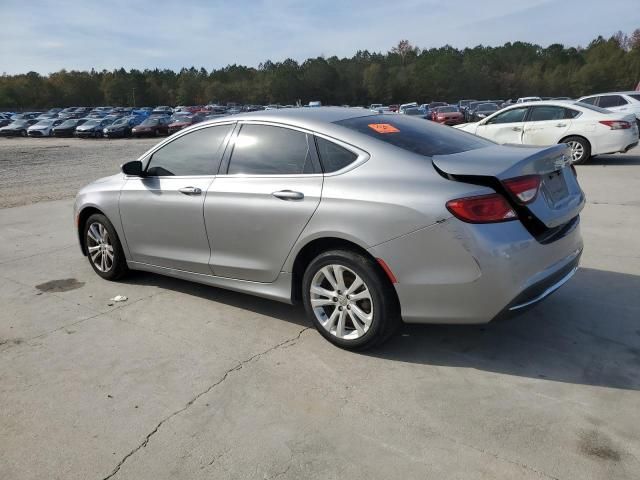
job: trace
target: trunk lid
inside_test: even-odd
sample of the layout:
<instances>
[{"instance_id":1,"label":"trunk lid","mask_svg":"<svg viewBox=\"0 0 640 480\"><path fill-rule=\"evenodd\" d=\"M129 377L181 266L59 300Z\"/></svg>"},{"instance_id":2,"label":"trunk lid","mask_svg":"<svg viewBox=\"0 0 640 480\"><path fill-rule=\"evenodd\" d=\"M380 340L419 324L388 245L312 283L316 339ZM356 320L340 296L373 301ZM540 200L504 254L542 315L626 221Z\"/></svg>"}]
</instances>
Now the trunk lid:
<instances>
[{"instance_id":1,"label":"trunk lid","mask_svg":"<svg viewBox=\"0 0 640 480\"><path fill-rule=\"evenodd\" d=\"M499 145L449 155L433 156L432 161L437 170L446 177L452 180L488 186L505 195L514 206L523 222L523 215L531 214L547 228L555 228L568 222L579 214L585 203L585 197L570 166L571 153L568 145L561 144L542 148L538 147ZM520 207L501 182L505 180L526 175L539 175L541 180L539 192L534 202Z\"/></svg>"}]
</instances>

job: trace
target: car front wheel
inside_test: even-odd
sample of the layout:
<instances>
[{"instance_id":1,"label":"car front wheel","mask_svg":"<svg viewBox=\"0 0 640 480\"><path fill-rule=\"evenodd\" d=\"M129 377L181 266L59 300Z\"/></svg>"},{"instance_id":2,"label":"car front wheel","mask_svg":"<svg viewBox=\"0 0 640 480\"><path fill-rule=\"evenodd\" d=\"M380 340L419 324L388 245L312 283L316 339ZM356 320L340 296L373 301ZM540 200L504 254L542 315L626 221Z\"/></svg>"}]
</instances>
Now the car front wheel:
<instances>
[{"instance_id":1,"label":"car front wheel","mask_svg":"<svg viewBox=\"0 0 640 480\"><path fill-rule=\"evenodd\" d=\"M108 280L117 280L126 274L128 270L124 253L116 232L113 226L106 216L97 213L90 216L85 223L84 228L84 237L86 250L89 261L95 272L101 277Z\"/></svg>"},{"instance_id":2,"label":"car front wheel","mask_svg":"<svg viewBox=\"0 0 640 480\"><path fill-rule=\"evenodd\" d=\"M392 335L400 323L399 307L393 286L380 267L374 260L361 254L346 250L335 250L322 253L312 261L306 270L303 279L302 293L305 310L316 328L330 342L342 348L353 350L363 350L380 344Z\"/></svg>"}]
</instances>

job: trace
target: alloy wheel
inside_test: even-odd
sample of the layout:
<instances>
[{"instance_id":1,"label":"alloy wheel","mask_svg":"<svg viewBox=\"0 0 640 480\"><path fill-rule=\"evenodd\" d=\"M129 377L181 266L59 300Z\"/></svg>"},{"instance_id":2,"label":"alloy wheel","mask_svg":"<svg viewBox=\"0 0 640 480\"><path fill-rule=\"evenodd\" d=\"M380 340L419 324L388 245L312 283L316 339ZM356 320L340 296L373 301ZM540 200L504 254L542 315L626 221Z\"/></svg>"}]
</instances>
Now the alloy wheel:
<instances>
[{"instance_id":1,"label":"alloy wheel","mask_svg":"<svg viewBox=\"0 0 640 480\"><path fill-rule=\"evenodd\" d=\"M575 141L571 141L567 143L571 148L572 161L573 163L578 162L581 160L584 155L585 152L584 147L580 142Z\"/></svg>"},{"instance_id":2,"label":"alloy wheel","mask_svg":"<svg viewBox=\"0 0 640 480\"><path fill-rule=\"evenodd\" d=\"M343 265L331 264L323 267L315 274L311 282L310 291L311 306L316 317L324 329L338 338L346 340L354 340L366 334L372 323L374 314L372 297L368 287L362 278L349 268Z\"/></svg>"},{"instance_id":3,"label":"alloy wheel","mask_svg":"<svg viewBox=\"0 0 640 480\"><path fill-rule=\"evenodd\" d=\"M91 261L95 268L102 272L107 272L113 267L114 259L114 249L108 232L105 226L98 222L94 222L89 227L87 231L87 248Z\"/></svg>"}]
</instances>

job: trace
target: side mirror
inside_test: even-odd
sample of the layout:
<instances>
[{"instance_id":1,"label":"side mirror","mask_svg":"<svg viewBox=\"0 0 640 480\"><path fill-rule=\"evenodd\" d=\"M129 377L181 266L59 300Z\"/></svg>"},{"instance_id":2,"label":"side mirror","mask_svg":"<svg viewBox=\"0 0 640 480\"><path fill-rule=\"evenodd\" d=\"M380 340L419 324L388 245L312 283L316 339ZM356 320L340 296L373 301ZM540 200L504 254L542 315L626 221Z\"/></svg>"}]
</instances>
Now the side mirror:
<instances>
[{"instance_id":1,"label":"side mirror","mask_svg":"<svg viewBox=\"0 0 640 480\"><path fill-rule=\"evenodd\" d=\"M144 176L144 174L141 161L136 160L134 161L130 161L122 165L121 169L124 174L130 176L135 176L140 177Z\"/></svg>"}]
</instances>

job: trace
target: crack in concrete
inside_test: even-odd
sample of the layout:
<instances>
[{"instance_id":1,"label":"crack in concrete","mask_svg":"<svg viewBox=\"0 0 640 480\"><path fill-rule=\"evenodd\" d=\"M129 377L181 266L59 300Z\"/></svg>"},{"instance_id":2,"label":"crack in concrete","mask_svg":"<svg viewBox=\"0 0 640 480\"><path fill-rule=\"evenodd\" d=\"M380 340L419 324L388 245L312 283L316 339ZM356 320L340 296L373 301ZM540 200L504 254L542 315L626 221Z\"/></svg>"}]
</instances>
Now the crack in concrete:
<instances>
[{"instance_id":1,"label":"crack in concrete","mask_svg":"<svg viewBox=\"0 0 640 480\"><path fill-rule=\"evenodd\" d=\"M299 331L297 335L281 342L265 350L237 363L236 365L225 372L221 378L196 395L181 408L175 411L160 421L151 432L147 434L142 442L124 456L111 472L101 480L108 480L115 476L120 470L127 460L137 453L141 449L146 447L150 440L159 430L161 426L174 417L188 410L198 399L207 394L226 380L232 372L241 370L245 365L269 353L282 347L290 345L299 340L304 332L312 328L306 327Z\"/></svg>"}]
</instances>

